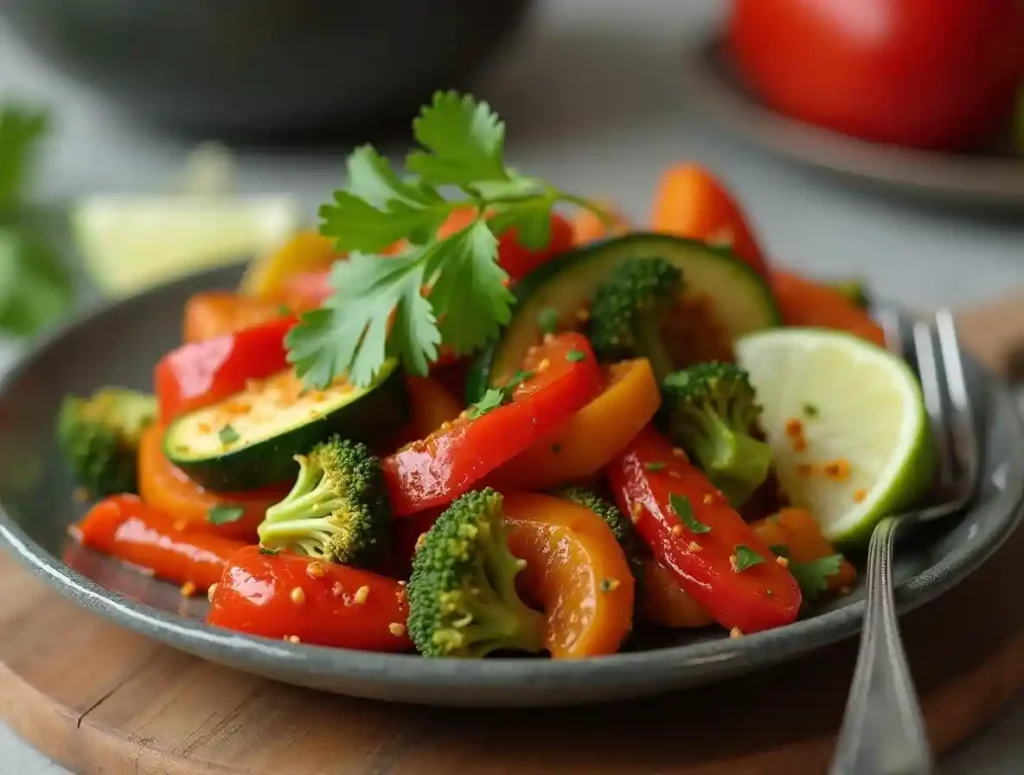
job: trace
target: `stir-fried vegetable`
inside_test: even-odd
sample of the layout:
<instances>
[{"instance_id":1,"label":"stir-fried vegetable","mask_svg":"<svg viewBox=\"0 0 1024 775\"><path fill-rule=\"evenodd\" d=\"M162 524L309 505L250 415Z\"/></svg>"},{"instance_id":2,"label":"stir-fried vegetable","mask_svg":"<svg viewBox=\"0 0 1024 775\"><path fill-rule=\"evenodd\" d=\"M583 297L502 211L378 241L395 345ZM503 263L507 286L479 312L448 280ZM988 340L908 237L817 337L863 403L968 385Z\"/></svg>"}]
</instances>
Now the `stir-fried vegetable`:
<instances>
[{"instance_id":1,"label":"stir-fried vegetable","mask_svg":"<svg viewBox=\"0 0 1024 775\"><path fill-rule=\"evenodd\" d=\"M636 627L727 628L733 637L787 624L826 593L844 593L857 573L825 538L810 512L786 507L760 423L761 409L747 373L732 362L750 335L784 324L825 325L880 342L880 330L855 298L858 288L827 287L769 267L736 200L712 174L692 164L672 167L660 183L651 233L631 233L624 217L505 165L503 124L487 105L466 96L443 92L415 120L416 143L401 175L370 146L359 147L348 159L348 187L322 208L320 233L305 232L253 263L236 293L212 290L194 295L184 307L183 343L155 364L153 395L118 388L66 401L58 436L73 473L95 495L106 495L74 529L82 545L126 561L193 592L209 588L209 624L293 643L476 659L500 652L578 659L617 653ZM559 203L580 206L572 221L553 211ZM769 409L780 396L758 380Z\"/></svg>"}]
</instances>

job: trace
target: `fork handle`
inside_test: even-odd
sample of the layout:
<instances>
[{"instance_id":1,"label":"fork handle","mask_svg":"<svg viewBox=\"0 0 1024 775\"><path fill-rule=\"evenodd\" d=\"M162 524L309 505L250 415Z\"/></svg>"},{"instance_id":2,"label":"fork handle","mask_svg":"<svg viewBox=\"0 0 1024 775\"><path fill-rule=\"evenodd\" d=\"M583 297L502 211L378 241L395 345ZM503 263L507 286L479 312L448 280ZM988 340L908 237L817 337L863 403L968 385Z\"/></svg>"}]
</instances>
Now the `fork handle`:
<instances>
[{"instance_id":1,"label":"fork handle","mask_svg":"<svg viewBox=\"0 0 1024 775\"><path fill-rule=\"evenodd\" d=\"M932 775L933 759L899 631L893 594L892 567L893 551L899 520L892 516L880 522L872 533L867 560L867 583L865 619L854 676L830 775Z\"/></svg>"}]
</instances>

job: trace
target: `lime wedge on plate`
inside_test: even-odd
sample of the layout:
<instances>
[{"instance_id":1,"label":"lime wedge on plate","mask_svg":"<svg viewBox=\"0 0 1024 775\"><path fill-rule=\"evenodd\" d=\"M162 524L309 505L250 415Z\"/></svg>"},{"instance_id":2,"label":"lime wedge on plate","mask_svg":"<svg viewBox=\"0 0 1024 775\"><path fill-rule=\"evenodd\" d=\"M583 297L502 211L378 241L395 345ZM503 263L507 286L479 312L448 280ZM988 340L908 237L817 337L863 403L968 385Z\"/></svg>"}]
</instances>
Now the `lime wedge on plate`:
<instances>
[{"instance_id":1,"label":"lime wedge on plate","mask_svg":"<svg viewBox=\"0 0 1024 775\"><path fill-rule=\"evenodd\" d=\"M286 195L240 197L213 195L166 195L136 196L96 195L83 199L71 214L71 221L76 243L89 273L102 290L113 295L127 295L154 284L193 272L272 250L288 240L302 222L300 205L293 197Z\"/></svg>"},{"instance_id":2,"label":"lime wedge on plate","mask_svg":"<svg viewBox=\"0 0 1024 775\"><path fill-rule=\"evenodd\" d=\"M795 505L810 509L828 538L843 543L864 542L879 519L911 507L930 485L934 455L922 393L916 377L902 360L873 344L847 334L811 328L781 328L742 337L735 346L740 365L749 371L763 409L762 423L772 449L773 460L780 483Z\"/></svg>"}]
</instances>

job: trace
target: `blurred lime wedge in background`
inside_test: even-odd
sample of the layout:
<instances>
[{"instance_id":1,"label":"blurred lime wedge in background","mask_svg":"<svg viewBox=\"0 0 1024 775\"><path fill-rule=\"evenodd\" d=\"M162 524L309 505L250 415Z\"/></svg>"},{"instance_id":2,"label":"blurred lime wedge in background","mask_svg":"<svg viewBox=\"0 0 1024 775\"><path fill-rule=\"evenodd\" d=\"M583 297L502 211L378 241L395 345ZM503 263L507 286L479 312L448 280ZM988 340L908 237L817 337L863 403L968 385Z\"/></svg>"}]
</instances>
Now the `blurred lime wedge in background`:
<instances>
[{"instance_id":1,"label":"blurred lime wedge in background","mask_svg":"<svg viewBox=\"0 0 1024 775\"><path fill-rule=\"evenodd\" d=\"M76 243L91 279L106 293L117 296L130 294L155 284L192 272L244 259L273 250L288 240L302 223L301 208L294 197L287 195L270 195L242 197L199 194L161 195L92 195L80 200L71 212L71 226Z\"/></svg>"},{"instance_id":2,"label":"blurred lime wedge in background","mask_svg":"<svg viewBox=\"0 0 1024 775\"><path fill-rule=\"evenodd\" d=\"M781 328L744 336L735 344L739 363L748 370L763 408L762 423L772 449L772 461L782 487L796 505L810 509L828 538L841 543L863 543L878 520L913 506L930 485L934 455L922 394L915 376L903 361L876 345L847 334L811 328Z\"/></svg>"}]
</instances>

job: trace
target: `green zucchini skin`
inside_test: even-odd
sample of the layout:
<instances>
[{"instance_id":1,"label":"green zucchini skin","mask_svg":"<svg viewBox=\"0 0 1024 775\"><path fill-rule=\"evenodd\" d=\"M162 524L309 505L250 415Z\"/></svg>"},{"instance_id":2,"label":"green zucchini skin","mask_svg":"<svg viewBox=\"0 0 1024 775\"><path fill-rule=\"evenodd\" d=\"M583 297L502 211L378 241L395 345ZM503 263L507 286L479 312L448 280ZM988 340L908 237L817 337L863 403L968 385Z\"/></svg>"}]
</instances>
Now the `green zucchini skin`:
<instances>
[{"instance_id":1,"label":"green zucchini skin","mask_svg":"<svg viewBox=\"0 0 1024 775\"><path fill-rule=\"evenodd\" d=\"M633 233L595 243L556 257L527 276L514 288L515 304L512 319L500 338L489 344L471 364L466 377L466 403L478 402L486 390L513 373L524 358L526 348L540 337L537 315L546 306L555 309L561 320L570 319L581 304L587 302L609 271L624 260L661 256L681 268L688 288L721 299L722 324L735 338L757 330L781 325L781 314L769 284L749 266L728 249L693 240L652 233Z\"/></svg>"},{"instance_id":2,"label":"green zucchini skin","mask_svg":"<svg viewBox=\"0 0 1024 775\"><path fill-rule=\"evenodd\" d=\"M201 409L178 418L165 430L164 451L170 461L192 479L204 487L221 492L243 492L293 481L299 468L293 456L308 452L313 446L335 434L373 446L394 437L410 418L411 403L402 370L392 363L389 370L373 387L362 389L348 402L299 425L283 428L280 432L216 455L194 456L184 454L179 446L191 420Z\"/></svg>"}]
</instances>

